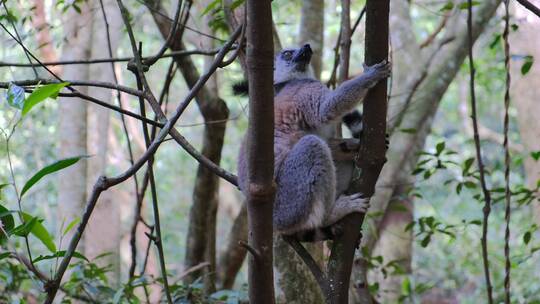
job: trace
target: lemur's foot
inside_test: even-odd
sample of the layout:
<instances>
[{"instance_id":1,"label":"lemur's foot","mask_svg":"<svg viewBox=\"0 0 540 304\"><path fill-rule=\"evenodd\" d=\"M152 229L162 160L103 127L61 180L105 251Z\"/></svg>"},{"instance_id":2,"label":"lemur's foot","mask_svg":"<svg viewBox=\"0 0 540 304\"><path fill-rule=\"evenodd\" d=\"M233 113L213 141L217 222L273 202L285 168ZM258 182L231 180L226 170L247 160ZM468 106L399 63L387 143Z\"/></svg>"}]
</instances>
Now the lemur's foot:
<instances>
[{"instance_id":1,"label":"lemur's foot","mask_svg":"<svg viewBox=\"0 0 540 304\"><path fill-rule=\"evenodd\" d=\"M386 60L384 60L380 62L371 66L363 65L364 67L364 74L370 81L371 79L371 85L374 86L377 82L390 76L391 72L391 63Z\"/></svg>"},{"instance_id":2,"label":"lemur's foot","mask_svg":"<svg viewBox=\"0 0 540 304\"><path fill-rule=\"evenodd\" d=\"M336 202L336 207L344 210L348 210L348 213L356 212L365 213L369 207L369 198L363 197L363 193L357 193L350 195L343 195L339 196Z\"/></svg>"}]
</instances>

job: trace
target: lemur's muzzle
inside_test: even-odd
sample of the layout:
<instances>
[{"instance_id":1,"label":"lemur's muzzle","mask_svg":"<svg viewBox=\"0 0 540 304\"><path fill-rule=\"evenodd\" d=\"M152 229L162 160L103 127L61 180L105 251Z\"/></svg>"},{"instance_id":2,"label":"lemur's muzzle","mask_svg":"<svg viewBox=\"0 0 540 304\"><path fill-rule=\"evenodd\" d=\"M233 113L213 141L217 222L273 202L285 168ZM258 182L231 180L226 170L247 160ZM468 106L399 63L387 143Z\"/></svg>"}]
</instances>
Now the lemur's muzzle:
<instances>
[{"instance_id":1,"label":"lemur's muzzle","mask_svg":"<svg viewBox=\"0 0 540 304\"><path fill-rule=\"evenodd\" d=\"M293 62L297 62L300 63L300 62L304 63L308 63L310 60L313 53L313 52L309 44L306 44L294 55Z\"/></svg>"}]
</instances>

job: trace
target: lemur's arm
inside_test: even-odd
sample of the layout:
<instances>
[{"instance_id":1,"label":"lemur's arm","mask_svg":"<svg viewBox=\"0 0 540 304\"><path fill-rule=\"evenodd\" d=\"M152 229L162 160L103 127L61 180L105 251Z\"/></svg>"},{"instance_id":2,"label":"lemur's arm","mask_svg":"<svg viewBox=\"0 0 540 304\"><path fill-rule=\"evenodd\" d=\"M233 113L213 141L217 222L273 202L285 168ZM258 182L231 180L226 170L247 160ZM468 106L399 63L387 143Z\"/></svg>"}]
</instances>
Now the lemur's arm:
<instances>
[{"instance_id":1,"label":"lemur's arm","mask_svg":"<svg viewBox=\"0 0 540 304\"><path fill-rule=\"evenodd\" d=\"M356 104L364 98L370 88L372 88L379 81L386 78L390 75L390 63L384 61L369 67L365 67L365 70L363 74L350 80L344 82L337 88L333 91L329 91L320 105L320 113L321 123L324 123L335 120L340 118L352 110Z\"/></svg>"}]
</instances>

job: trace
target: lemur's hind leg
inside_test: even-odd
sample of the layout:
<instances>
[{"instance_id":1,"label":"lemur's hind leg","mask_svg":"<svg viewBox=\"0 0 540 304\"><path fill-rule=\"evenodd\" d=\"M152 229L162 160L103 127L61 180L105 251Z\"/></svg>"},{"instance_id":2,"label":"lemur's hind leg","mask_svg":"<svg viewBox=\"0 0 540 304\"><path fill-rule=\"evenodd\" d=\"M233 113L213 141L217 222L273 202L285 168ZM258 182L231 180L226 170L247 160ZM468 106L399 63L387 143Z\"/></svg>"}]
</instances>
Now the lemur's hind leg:
<instances>
[{"instance_id":1,"label":"lemur's hind leg","mask_svg":"<svg viewBox=\"0 0 540 304\"><path fill-rule=\"evenodd\" d=\"M322 225L335 200L335 170L330 150L325 142L315 135L306 135L299 140L290 151L278 170L276 181L278 186L274 209L274 224L277 231L288 234L303 230L308 230Z\"/></svg>"},{"instance_id":2,"label":"lemur's hind leg","mask_svg":"<svg viewBox=\"0 0 540 304\"><path fill-rule=\"evenodd\" d=\"M365 213L369 206L369 198L364 198L362 193L357 193L350 195L340 195L336 201L331 211L326 219L325 218L324 225L329 226L335 223L347 215L354 212Z\"/></svg>"}]
</instances>

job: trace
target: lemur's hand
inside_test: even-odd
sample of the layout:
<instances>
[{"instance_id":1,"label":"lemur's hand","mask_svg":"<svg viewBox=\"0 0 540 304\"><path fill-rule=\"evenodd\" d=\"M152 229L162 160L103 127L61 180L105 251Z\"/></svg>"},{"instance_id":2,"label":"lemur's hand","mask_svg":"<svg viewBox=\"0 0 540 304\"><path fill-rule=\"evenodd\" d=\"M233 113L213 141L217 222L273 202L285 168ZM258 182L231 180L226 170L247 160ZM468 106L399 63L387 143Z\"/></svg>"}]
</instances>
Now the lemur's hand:
<instances>
[{"instance_id":1,"label":"lemur's hand","mask_svg":"<svg viewBox=\"0 0 540 304\"><path fill-rule=\"evenodd\" d=\"M374 86L381 80L386 78L390 76L391 72L391 63L385 60L384 60L379 63L375 64L371 66L363 65L364 69L364 72L362 76L366 78L369 82L370 87Z\"/></svg>"}]
</instances>

